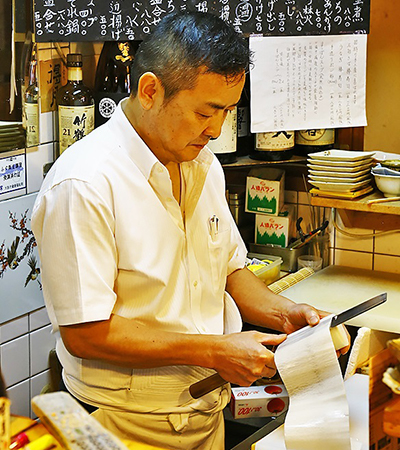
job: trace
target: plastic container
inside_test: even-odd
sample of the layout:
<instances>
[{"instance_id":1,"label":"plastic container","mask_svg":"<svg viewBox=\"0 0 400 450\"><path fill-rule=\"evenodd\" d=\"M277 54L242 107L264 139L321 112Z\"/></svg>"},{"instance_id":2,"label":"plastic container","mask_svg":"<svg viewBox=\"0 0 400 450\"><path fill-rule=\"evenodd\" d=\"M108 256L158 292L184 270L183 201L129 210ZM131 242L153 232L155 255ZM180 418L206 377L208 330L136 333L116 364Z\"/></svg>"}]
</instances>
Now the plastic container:
<instances>
[{"instance_id":1,"label":"plastic container","mask_svg":"<svg viewBox=\"0 0 400 450\"><path fill-rule=\"evenodd\" d=\"M254 253L248 253L247 257L251 259L256 258L262 260L268 260L272 261L271 263L266 265L256 270L252 272L267 285L272 283L280 278L280 273L282 262L282 258L280 257L269 255Z\"/></svg>"},{"instance_id":2,"label":"plastic container","mask_svg":"<svg viewBox=\"0 0 400 450\"><path fill-rule=\"evenodd\" d=\"M251 252L255 252L264 257L259 259L267 258L266 254L277 256L283 260L281 270L291 272L297 272L297 259L300 255L307 254L309 249L309 244L307 244L302 247L295 249L286 248L278 247L271 247L266 245L250 243L249 248Z\"/></svg>"}]
</instances>

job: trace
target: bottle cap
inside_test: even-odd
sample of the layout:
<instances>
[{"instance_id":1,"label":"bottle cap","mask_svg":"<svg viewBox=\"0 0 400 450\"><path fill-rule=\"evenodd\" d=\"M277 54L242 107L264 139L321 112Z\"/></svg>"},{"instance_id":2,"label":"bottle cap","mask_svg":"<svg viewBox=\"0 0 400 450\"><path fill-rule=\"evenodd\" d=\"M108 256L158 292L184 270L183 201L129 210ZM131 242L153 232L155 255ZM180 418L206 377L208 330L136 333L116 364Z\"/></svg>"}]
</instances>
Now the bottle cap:
<instances>
[{"instance_id":1,"label":"bottle cap","mask_svg":"<svg viewBox=\"0 0 400 450\"><path fill-rule=\"evenodd\" d=\"M71 53L67 55L67 66L70 67L82 67L82 55L78 53Z\"/></svg>"}]
</instances>

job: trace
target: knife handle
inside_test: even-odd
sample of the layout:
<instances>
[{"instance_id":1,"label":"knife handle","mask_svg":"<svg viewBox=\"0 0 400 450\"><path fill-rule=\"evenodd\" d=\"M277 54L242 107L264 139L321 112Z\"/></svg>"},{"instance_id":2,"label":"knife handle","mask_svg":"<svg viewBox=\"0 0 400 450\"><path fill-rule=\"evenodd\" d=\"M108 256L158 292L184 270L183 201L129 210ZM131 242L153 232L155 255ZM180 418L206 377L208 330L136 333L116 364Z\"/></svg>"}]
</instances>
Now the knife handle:
<instances>
[{"instance_id":1,"label":"knife handle","mask_svg":"<svg viewBox=\"0 0 400 450\"><path fill-rule=\"evenodd\" d=\"M215 389L222 386L228 382L222 378L218 373L212 375L191 385L189 388L190 393L193 398L197 399L206 394L207 394Z\"/></svg>"}]
</instances>

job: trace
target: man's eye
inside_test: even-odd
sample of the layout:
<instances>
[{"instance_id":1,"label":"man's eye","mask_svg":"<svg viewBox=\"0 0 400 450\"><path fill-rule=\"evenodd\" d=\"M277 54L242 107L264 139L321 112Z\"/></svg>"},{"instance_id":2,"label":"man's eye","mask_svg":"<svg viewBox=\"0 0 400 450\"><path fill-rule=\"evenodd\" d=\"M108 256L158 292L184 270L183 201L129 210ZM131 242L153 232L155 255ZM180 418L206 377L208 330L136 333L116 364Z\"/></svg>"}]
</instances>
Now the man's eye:
<instances>
[{"instance_id":1,"label":"man's eye","mask_svg":"<svg viewBox=\"0 0 400 450\"><path fill-rule=\"evenodd\" d=\"M209 115L203 114L198 112L197 114L201 117L205 119L207 119L211 117L211 115Z\"/></svg>"}]
</instances>

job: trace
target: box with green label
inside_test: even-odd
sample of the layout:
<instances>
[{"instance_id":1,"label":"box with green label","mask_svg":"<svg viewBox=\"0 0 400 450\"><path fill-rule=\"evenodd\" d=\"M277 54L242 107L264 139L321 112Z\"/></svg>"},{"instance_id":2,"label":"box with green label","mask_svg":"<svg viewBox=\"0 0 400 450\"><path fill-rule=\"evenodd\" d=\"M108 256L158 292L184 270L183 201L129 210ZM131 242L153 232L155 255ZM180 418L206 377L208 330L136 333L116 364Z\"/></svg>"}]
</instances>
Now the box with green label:
<instances>
[{"instance_id":1,"label":"box with green label","mask_svg":"<svg viewBox=\"0 0 400 450\"><path fill-rule=\"evenodd\" d=\"M248 212L274 215L277 216L284 203L284 193L285 173L283 170L267 168L258 168L250 171L247 177L245 210Z\"/></svg>"},{"instance_id":2,"label":"box with green label","mask_svg":"<svg viewBox=\"0 0 400 450\"><path fill-rule=\"evenodd\" d=\"M284 206L277 216L261 214L256 214L255 235L255 243L264 245L271 244L275 246L287 247L291 238L294 237L295 231L295 223L294 219L295 207L294 205L284 205Z\"/></svg>"}]
</instances>

